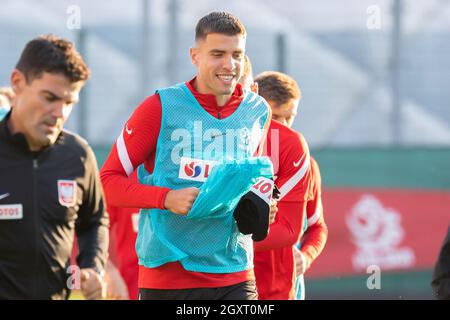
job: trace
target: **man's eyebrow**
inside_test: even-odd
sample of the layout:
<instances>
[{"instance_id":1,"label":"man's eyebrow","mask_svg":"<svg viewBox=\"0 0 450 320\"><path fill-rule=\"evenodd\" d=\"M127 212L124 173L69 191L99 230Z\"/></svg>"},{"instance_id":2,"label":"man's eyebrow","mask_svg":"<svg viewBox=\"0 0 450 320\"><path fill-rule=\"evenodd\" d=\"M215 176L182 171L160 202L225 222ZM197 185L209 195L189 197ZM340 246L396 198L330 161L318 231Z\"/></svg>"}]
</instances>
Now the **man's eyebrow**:
<instances>
[{"instance_id":1,"label":"man's eyebrow","mask_svg":"<svg viewBox=\"0 0 450 320\"><path fill-rule=\"evenodd\" d=\"M59 100L64 100L64 98L59 96L52 92L48 90L44 90L40 91L51 96L52 99ZM66 100L65 103L68 103L73 104L78 102L78 98L72 99L74 97L70 97L70 99Z\"/></svg>"},{"instance_id":2,"label":"man's eyebrow","mask_svg":"<svg viewBox=\"0 0 450 320\"><path fill-rule=\"evenodd\" d=\"M225 51L224 50L216 49L212 49L211 48L210 53L225 53Z\"/></svg>"},{"instance_id":3,"label":"man's eyebrow","mask_svg":"<svg viewBox=\"0 0 450 320\"><path fill-rule=\"evenodd\" d=\"M51 96L51 98L59 100L62 100L63 98L48 90L44 90L40 91Z\"/></svg>"},{"instance_id":4,"label":"man's eyebrow","mask_svg":"<svg viewBox=\"0 0 450 320\"><path fill-rule=\"evenodd\" d=\"M212 49L208 52L213 53L223 53L227 52L224 50L216 49ZM233 51L233 54L239 53L240 54L244 53L243 52L243 50L237 50Z\"/></svg>"}]
</instances>

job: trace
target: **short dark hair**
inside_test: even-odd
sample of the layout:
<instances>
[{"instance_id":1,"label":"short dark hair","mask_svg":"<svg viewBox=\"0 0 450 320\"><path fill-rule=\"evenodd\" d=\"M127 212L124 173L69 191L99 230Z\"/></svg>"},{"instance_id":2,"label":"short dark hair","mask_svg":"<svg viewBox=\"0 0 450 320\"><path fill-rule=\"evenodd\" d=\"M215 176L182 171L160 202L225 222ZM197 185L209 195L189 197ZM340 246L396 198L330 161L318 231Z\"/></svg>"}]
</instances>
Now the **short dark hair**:
<instances>
[{"instance_id":1,"label":"short dark hair","mask_svg":"<svg viewBox=\"0 0 450 320\"><path fill-rule=\"evenodd\" d=\"M16 68L25 75L27 82L31 82L33 79L38 78L45 72L62 74L68 78L73 83L80 81L84 81L88 79L90 75L90 71L80 54L76 50L72 42L58 37L54 35L43 35L28 42L24 49L16 66Z\"/></svg>"},{"instance_id":2,"label":"short dark hair","mask_svg":"<svg viewBox=\"0 0 450 320\"><path fill-rule=\"evenodd\" d=\"M301 99L301 92L296 81L291 77L283 73L274 71L268 71L260 74L253 80L258 83L258 87L259 89L258 94L260 95L268 101L273 101L279 106L284 104L288 102L293 99Z\"/></svg>"},{"instance_id":3,"label":"short dark hair","mask_svg":"<svg viewBox=\"0 0 450 320\"><path fill-rule=\"evenodd\" d=\"M195 34L195 40L201 40L205 39L208 34L213 33L217 33L224 34L232 36L237 35L242 35L246 38L246 31L244 26L238 18L231 14L226 12L211 12L205 16L200 19L197 24Z\"/></svg>"}]
</instances>

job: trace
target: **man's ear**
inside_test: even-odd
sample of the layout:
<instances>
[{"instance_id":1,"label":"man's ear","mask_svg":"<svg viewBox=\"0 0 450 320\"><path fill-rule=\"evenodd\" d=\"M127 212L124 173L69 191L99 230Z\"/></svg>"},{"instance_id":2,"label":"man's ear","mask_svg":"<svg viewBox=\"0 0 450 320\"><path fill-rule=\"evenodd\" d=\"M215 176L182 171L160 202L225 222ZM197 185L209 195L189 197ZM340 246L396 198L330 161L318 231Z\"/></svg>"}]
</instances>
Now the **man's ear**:
<instances>
[{"instance_id":1,"label":"man's ear","mask_svg":"<svg viewBox=\"0 0 450 320\"><path fill-rule=\"evenodd\" d=\"M14 69L11 74L10 80L11 84L11 87L14 92L15 95L20 94L26 84L26 80L25 76L22 72L17 69Z\"/></svg>"},{"instance_id":2,"label":"man's ear","mask_svg":"<svg viewBox=\"0 0 450 320\"><path fill-rule=\"evenodd\" d=\"M258 84L257 82L253 82L250 86L250 89L253 93L258 94L259 90Z\"/></svg>"},{"instance_id":3,"label":"man's ear","mask_svg":"<svg viewBox=\"0 0 450 320\"><path fill-rule=\"evenodd\" d=\"M192 48L190 48L190 53L191 63L196 66L198 66L198 60L199 52L198 48L194 47Z\"/></svg>"}]
</instances>

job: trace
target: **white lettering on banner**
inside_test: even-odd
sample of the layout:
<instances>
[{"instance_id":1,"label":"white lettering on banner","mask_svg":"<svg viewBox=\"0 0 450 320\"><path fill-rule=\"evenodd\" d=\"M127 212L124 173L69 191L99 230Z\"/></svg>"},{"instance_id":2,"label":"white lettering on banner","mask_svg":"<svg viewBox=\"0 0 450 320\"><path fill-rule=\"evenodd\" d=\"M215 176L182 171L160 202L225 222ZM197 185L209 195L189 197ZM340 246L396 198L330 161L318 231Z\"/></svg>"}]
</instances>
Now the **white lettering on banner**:
<instances>
[{"instance_id":1,"label":"white lettering on banner","mask_svg":"<svg viewBox=\"0 0 450 320\"><path fill-rule=\"evenodd\" d=\"M401 217L400 213L390 208L385 208L381 202L373 195L364 195L354 206L349 215L346 216L346 223L352 235L352 240L358 249L352 259L353 266L356 271L360 271L364 270L371 265L376 265L384 270L388 270L402 268L409 268L413 266L415 262L415 256L413 250L407 247L400 247L400 243L403 241L405 232L401 224Z\"/></svg>"},{"instance_id":2,"label":"white lettering on banner","mask_svg":"<svg viewBox=\"0 0 450 320\"><path fill-rule=\"evenodd\" d=\"M0 205L0 220L15 220L22 219L23 217L23 208L22 204L8 204L4 205Z\"/></svg>"},{"instance_id":3,"label":"white lettering on banner","mask_svg":"<svg viewBox=\"0 0 450 320\"><path fill-rule=\"evenodd\" d=\"M186 157L182 157L180 161L179 176L180 180L181 179L196 181L205 182L207 178L211 172L212 168L219 162L215 161L211 161L198 159L194 159Z\"/></svg>"}]
</instances>

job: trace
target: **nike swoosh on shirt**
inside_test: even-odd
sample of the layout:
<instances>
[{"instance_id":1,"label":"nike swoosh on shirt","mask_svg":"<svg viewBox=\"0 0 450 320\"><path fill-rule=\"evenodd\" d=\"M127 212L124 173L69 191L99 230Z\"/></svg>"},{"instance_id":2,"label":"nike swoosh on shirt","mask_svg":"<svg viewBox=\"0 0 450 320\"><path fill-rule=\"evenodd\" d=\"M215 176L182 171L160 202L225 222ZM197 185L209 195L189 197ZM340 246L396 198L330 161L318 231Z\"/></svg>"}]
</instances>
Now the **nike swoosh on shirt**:
<instances>
[{"instance_id":1,"label":"nike swoosh on shirt","mask_svg":"<svg viewBox=\"0 0 450 320\"><path fill-rule=\"evenodd\" d=\"M127 125L126 123L126 128L125 129L128 135L131 135L133 131L133 129L129 130Z\"/></svg>"},{"instance_id":2,"label":"nike swoosh on shirt","mask_svg":"<svg viewBox=\"0 0 450 320\"><path fill-rule=\"evenodd\" d=\"M298 167L299 166L301 162L304 158L306 154L305 154L301 157L301 159L297 161L299 162L293 162L294 167Z\"/></svg>"},{"instance_id":3,"label":"nike swoosh on shirt","mask_svg":"<svg viewBox=\"0 0 450 320\"><path fill-rule=\"evenodd\" d=\"M303 158L301 159L297 162L293 162L294 167L298 167L300 164L302 159L304 158L302 157Z\"/></svg>"},{"instance_id":4,"label":"nike swoosh on shirt","mask_svg":"<svg viewBox=\"0 0 450 320\"><path fill-rule=\"evenodd\" d=\"M8 193L4 193L6 194L0 195L0 200L5 198L9 196L11 194Z\"/></svg>"}]
</instances>

